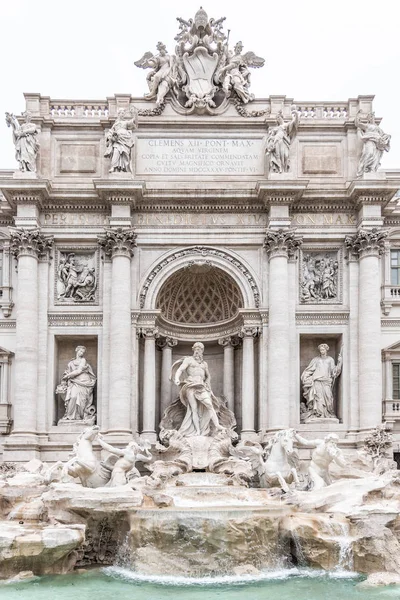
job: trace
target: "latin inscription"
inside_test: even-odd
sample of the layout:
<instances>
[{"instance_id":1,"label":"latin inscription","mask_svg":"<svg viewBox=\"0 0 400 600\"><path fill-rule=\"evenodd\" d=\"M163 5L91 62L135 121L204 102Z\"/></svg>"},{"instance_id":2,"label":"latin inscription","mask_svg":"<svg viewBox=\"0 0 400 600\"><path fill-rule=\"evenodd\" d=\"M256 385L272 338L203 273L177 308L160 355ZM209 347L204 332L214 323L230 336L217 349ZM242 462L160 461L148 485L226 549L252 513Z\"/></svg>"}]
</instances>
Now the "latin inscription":
<instances>
[{"instance_id":1,"label":"latin inscription","mask_svg":"<svg viewBox=\"0 0 400 600\"><path fill-rule=\"evenodd\" d=\"M194 227L199 226L249 226L260 226L265 227L267 223L267 218L266 214L259 213L247 214L233 214L225 213L221 214L197 213L141 213L133 215L133 222L134 226L152 227L161 226L190 226Z\"/></svg>"},{"instance_id":2,"label":"latin inscription","mask_svg":"<svg viewBox=\"0 0 400 600\"><path fill-rule=\"evenodd\" d=\"M249 138L245 139L219 138L146 138L138 137L136 144L136 174L141 175L239 175L252 175L259 176L264 174L264 150L262 138Z\"/></svg>"},{"instance_id":3,"label":"latin inscription","mask_svg":"<svg viewBox=\"0 0 400 600\"><path fill-rule=\"evenodd\" d=\"M51 212L47 212L41 215L41 223L45 226L68 226L72 225L77 226L91 226L102 225L104 226L108 224L108 217L103 213L71 213Z\"/></svg>"},{"instance_id":4,"label":"latin inscription","mask_svg":"<svg viewBox=\"0 0 400 600\"><path fill-rule=\"evenodd\" d=\"M294 214L292 220L292 226L322 226L320 227L329 226L343 226L356 225L356 218L354 214L348 213L301 213L297 214Z\"/></svg>"}]
</instances>

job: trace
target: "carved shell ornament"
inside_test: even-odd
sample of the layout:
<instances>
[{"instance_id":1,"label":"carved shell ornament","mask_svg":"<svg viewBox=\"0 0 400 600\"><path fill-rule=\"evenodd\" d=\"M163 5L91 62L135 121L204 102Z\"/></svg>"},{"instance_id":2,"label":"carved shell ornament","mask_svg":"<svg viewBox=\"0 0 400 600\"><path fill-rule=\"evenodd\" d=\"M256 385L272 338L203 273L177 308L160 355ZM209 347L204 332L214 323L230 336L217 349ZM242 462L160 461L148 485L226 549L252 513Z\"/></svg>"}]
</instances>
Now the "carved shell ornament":
<instances>
[{"instance_id":1,"label":"carved shell ornament","mask_svg":"<svg viewBox=\"0 0 400 600\"><path fill-rule=\"evenodd\" d=\"M231 99L239 114L244 117L266 115L270 110L249 111L244 107L256 98L250 91L250 69L264 67L265 60L251 51L243 52L243 43L238 41L232 50L229 46L229 36L223 30L224 16L218 19L210 18L201 6L193 19L186 20L178 16L179 30L174 39L176 43L175 52L170 54L164 42L158 42L156 55L149 51L145 52L141 58L134 63L138 68L151 69L146 79L149 90L144 96L147 100L155 102L156 108L138 112L142 116L157 116L164 110L166 97L170 97L174 108L182 114L219 114L227 108Z\"/></svg>"}]
</instances>

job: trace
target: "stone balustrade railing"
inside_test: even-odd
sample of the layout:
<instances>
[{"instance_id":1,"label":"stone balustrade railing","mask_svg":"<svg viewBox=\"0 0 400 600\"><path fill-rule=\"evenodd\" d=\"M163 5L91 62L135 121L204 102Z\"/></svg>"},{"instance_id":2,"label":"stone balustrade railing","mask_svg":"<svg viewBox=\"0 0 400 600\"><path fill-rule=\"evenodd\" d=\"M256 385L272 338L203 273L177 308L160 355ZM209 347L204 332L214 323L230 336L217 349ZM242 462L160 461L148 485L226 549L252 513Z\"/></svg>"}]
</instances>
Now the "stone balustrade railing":
<instances>
[{"instance_id":1,"label":"stone balustrade railing","mask_svg":"<svg viewBox=\"0 0 400 600\"><path fill-rule=\"evenodd\" d=\"M101 119L114 118L119 108L125 108L134 105L145 115L145 109L152 107L142 98L136 98L126 94L117 94L104 100L55 100L39 94L25 94L26 102L26 109L30 111L34 117L39 117L59 119ZM289 117L294 106L297 111L302 122L313 121L324 121L353 120L360 108L365 115L372 111L373 96L361 96L341 102L326 102L296 101L284 96L271 96L267 98L255 100L249 108L259 111L270 110L272 118L282 109L285 117Z\"/></svg>"}]
</instances>

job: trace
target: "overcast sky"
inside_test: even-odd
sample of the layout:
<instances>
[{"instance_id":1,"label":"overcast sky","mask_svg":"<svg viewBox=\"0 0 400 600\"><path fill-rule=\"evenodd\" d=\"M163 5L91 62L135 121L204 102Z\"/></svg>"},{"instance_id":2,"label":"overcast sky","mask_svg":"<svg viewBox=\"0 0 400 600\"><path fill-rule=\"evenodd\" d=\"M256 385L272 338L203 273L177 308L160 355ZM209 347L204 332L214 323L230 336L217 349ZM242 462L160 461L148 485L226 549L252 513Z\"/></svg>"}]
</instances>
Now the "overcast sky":
<instances>
[{"instance_id":1,"label":"overcast sky","mask_svg":"<svg viewBox=\"0 0 400 600\"><path fill-rule=\"evenodd\" d=\"M383 157L382 168L400 168L400 0L349 0L340 2L316 0L292 0L280 1L210 0L203 6L211 17L226 16L225 30L229 28L232 45L242 39L246 50L252 50L267 60L265 66L252 74L252 91L259 97L283 94L298 101L343 100L363 94L375 94L375 114L383 119L381 125L384 131L392 135L392 150ZM68 0L64 2L45 0L0 0L0 71L1 83L0 106L0 168L15 168L11 130L7 128L2 115L7 111L19 114L24 108L23 92L37 92L55 99L83 99L100 100L119 92L140 96L146 91L145 72L132 64L147 50L155 52L156 43L161 39L172 53L177 27L176 17L192 18L203 0L107 0Z\"/></svg>"}]
</instances>

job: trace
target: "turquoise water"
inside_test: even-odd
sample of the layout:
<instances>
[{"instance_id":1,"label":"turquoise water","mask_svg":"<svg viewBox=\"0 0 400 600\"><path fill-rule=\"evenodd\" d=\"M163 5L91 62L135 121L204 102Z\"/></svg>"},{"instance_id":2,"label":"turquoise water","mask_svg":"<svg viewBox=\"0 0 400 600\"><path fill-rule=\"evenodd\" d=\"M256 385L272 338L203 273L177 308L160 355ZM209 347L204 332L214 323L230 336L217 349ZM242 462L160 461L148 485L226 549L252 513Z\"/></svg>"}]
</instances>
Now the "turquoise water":
<instances>
[{"instance_id":1,"label":"turquoise water","mask_svg":"<svg viewBox=\"0 0 400 600\"><path fill-rule=\"evenodd\" d=\"M356 584L362 579L353 574L339 573L329 575L314 571L292 569L265 573L256 578L252 577L238 577L204 578L200 580L175 577L167 578L139 576L125 569L112 567L85 573L41 578L30 582L14 584L4 584L0 586L0 596L1 600L145 600L308 600L371 600L400 599L400 587L390 587L368 590L357 588Z\"/></svg>"}]
</instances>

